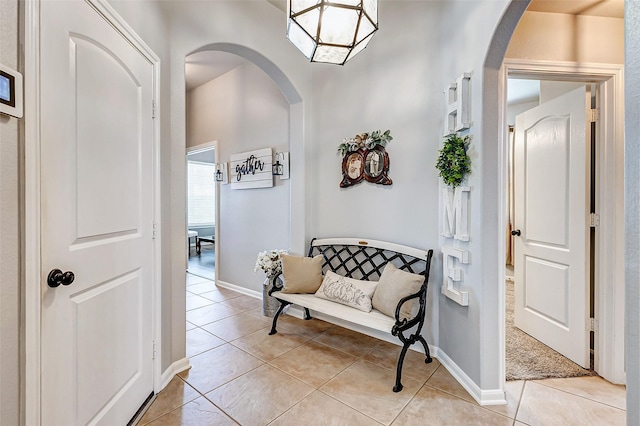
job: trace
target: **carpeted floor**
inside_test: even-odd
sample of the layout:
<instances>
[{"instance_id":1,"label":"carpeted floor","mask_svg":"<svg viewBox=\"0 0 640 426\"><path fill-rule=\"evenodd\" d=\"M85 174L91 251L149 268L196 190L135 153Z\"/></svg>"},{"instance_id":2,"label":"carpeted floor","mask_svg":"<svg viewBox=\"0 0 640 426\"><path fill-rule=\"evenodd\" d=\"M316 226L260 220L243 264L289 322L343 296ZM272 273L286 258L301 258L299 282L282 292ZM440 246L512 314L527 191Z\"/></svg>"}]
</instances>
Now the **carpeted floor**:
<instances>
[{"instance_id":1,"label":"carpeted floor","mask_svg":"<svg viewBox=\"0 0 640 426\"><path fill-rule=\"evenodd\" d=\"M570 360L514 326L514 307L515 299L513 282L507 281L506 286L506 380L531 380L549 378L589 376L597 374L591 370L586 370Z\"/></svg>"}]
</instances>

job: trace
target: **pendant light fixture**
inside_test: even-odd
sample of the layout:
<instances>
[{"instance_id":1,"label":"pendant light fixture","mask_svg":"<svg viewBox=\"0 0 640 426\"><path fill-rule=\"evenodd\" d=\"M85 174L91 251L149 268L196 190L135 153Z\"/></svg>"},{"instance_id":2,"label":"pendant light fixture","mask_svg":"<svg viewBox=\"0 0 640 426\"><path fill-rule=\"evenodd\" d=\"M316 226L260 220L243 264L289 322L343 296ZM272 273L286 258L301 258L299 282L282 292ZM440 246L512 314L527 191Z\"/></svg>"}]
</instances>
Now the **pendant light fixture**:
<instances>
[{"instance_id":1,"label":"pendant light fixture","mask_svg":"<svg viewBox=\"0 0 640 426\"><path fill-rule=\"evenodd\" d=\"M373 35L378 29L377 0L287 0L287 38L312 62L319 62L343 65L366 47Z\"/></svg>"}]
</instances>

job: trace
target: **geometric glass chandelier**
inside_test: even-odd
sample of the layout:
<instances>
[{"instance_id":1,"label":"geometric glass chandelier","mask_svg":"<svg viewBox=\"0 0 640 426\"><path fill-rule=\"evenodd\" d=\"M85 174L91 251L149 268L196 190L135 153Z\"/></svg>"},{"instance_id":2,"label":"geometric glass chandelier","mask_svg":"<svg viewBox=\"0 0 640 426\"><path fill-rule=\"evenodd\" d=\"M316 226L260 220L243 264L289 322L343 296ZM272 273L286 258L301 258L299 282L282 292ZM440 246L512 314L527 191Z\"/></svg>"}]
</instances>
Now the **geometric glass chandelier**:
<instances>
[{"instance_id":1,"label":"geometric glass chandelier","mask_svg":"<svg viewBox=\"0 0 640 426\"><path fill-rule=\"evenodd\" d=\"M287 38L312 62L319 62L343 65L366 47L378 28L377 0L287 0Z\"/></svg>"}]
</instances>

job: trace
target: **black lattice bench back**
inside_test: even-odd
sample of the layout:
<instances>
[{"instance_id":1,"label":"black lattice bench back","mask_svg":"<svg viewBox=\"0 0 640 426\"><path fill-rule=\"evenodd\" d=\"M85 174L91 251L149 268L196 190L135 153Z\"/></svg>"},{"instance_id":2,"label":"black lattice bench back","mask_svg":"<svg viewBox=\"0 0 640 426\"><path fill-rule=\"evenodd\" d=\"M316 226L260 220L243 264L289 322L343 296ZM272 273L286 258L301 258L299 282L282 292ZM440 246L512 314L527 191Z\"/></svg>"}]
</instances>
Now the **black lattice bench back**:
<instances>
[{"instance_id":1,"label":"black lattice bench back","mask_svg":"<svg viewBox=\"0 0 640 426\"><path fill-rule=\"evenodd\" d=\"M388 332L397 337L402 344L397 366L396 382L393 388L394 392L402 391L401 376L402 368L407 349L416 342L420 342L424 348L426 357L425 362L429 364L432 360L427 342L420 333L424 324L429 273L433 250L427 251L387 242L350 238L332 238L330 239L312 239L307 255L313 257L319 255L323 256L323 274L330 270L339 275L359 280L378 281L386 265L391 262L396 268L412 273L424 276L424 281L419 291L400 300L396 309L395 318L391 318L375 310L367 313L316 297L312 294L287 294L280 292L282 286L278 275L270 278L274 287L270 292L281 304L273 319L271 334L275 334L278 319L285 307L294 304L304 308L306 319L311 319L310 310L376 330ZM417 310L414 305L412 317L408 319L399 317L402 304L412 300L418 301Z\"/></svg>"},{"instance_id":2,"label":"black lattice bench back","mask_svg":"<svg viewBox=\"0 0 640 426\"><path fill-rule=\"evenodd\" d=\"M393 263L397 268L413 273L423 275L427 273L429 259L416 257L410 254L399 252L392 249L406 249L407 247L376 241L353 239L312 239L307 256L312 257L320 254L324 256L323 275L328 269L340 275L360 280L378 281L387 262Z\"/></svg>"}]
</instances>

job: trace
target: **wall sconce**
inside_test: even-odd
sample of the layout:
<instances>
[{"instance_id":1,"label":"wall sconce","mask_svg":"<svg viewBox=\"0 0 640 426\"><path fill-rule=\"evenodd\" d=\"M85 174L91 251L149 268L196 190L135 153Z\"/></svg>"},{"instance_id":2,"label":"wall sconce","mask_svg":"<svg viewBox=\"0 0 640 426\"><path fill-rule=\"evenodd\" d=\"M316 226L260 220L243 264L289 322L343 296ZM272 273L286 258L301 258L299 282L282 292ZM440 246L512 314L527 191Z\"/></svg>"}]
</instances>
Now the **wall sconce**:
<instances>
[{"instance_id":1,"label":"wall sconce","mask_svg":"<svg viewBox=\"0 0 640 426\"><path fill-rule=\"evenodd\" d=\"M220 182L224 184L228 184L228 178L227 163L215 163L215 168L214 179L216 182Z\"/></svg>"},{"instance_id":2,"label":"wall sconce","mask_svg":"<svg viewBox=\"0 0 640 426\"><path fill-rule=\"evenodd\" d=\"M278 176L282 179L289 179L289 152L276 152L274 156L274 160L272 166L272 173L274 176Z\"/></svg>"}]
</instances>

